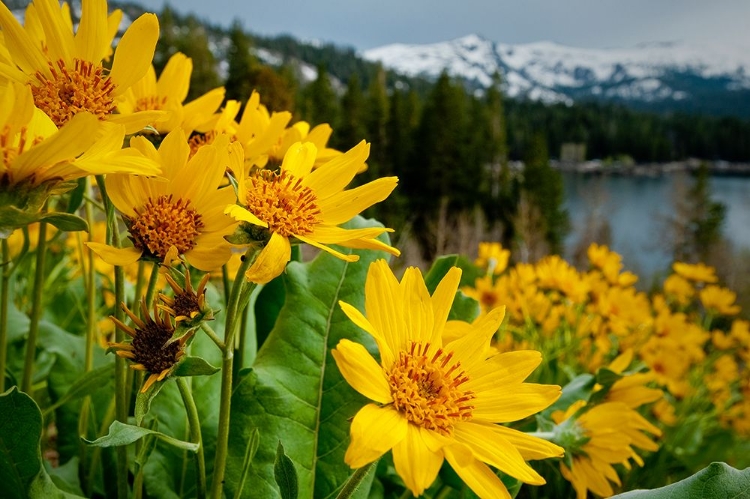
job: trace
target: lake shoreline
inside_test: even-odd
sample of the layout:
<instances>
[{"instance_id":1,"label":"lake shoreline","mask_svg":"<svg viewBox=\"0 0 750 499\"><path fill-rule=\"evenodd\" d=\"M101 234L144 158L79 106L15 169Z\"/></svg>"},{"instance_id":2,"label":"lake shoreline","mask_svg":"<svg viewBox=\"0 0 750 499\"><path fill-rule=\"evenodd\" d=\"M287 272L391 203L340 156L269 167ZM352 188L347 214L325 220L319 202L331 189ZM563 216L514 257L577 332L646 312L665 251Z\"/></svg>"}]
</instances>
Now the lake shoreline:
<instances>
[{"instance_id":1,"label":"lake shoreline","mask_svg":"<svg viewBox=\"0 0 750 499\"><path fill-rule=\"evenodd\" d=\"M593 160L578 162L551 160L550 165L559 171L580 174L586 176L630 176L655 177L677 173L697 171L702 164L706 164L712 176L727 176L750 177L750 163L732 163L720 160L716 161L710 160L688 159L688 160L663 163L644 163L638 164L622 162L605 162L601 160Z\"/></svg>"}]
</instances>

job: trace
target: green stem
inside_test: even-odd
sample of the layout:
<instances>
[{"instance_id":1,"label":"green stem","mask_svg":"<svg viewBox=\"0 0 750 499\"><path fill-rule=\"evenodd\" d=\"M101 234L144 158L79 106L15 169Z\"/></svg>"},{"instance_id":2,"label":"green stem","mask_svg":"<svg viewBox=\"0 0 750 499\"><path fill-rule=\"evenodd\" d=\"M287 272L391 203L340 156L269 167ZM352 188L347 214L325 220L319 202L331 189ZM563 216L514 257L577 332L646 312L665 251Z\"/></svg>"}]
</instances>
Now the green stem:
<instances>
[{"instance_id":1,"label":"green stem","mask_svg":"<svg viewBox=\"0 0 750 499\"><path fill-rule=\"evenodd\" d=\"M9 291L10 269L9 269L11 261L9 245L7 239L3 238L1 243L2 253L2 265L0 268L0 277L1 281L0 286L0 393L5 392L5 377L7 353L7 330L8 308L10 300Z\"/></svg>"},{"instance_id":2,"label":"green stem","mask_svg":"<svg viewBox=\"0 0 750 499\"><path fill-rule=\"evenodd\" d=\"M144 280L145 274L145 261L139 260L135 287L135 291L133 297L130 307L131 311L138 315L140 314L139 302L143 291Z\"/></svg>"},{"instance_id":3,"label":"green stem","mask_svg":"<svg viewBox=\"0 0 750 499\"><path fill-rule=\"evenodd\" d=\"M207 496L206 473L201 431L200 423L197 408L194 401L191 389L184 377L176 377L177 383L185 408L190 428L191 442L198 444L198 449L195 455L197 498L202 499Z\"/></svg>"},{"instance_id":4,"label":"green stem","mask_svg":"<svg viewBox=\"0 0 750 499\"><path fill-rule=\"evenodd\" d=\"M129 410L129 387L127 381L127 366L126 361L123 357L115 356L115 418L119 421L126 424ZM117 248L121 247L121 241L119 229L113 206L108 197L103 175L97 175L96 179L102 198L107 218L107 243ZM128 499L128 463L127 446L117 446L116 450L117 462L117 499ZM115 299L114 316L123 323L125 319L121 305L125 299L125 284L124 271L121 266L115 266ZM115 328L115 340L118 344L124 341L124 333L119 328Z\"/></svg>"},{"instance_id":5,"label":"green stem","mask_svg":"<svg viewBox=\"0 0 750 499\"><path fill-rule=\"evenodd\" d=\"M222 281L224 293L224 301L227 306L229 299L231 287L231 282L230 282L228 269L226 263L222 267Z\"/></svg>"},{"instance_id":6,"label":"green stem","mask_svg":"<svg viewBox=\"0 0 750 499\"><path fill-rule=\"evenodd\" d=\"M200 327L206 334L220 349L224 350L224 343L208 324L204 322L201 322Z\"/></svg>"},{"instance_id":7,"label":"green stem","mask_svg":"<svg viewBox=\"0 0 750 499\"><path fill-rule=\"evenodd\" d=\"M555 432L550 431L548 432L525 432L526 435L529 436L538 438L549 441L554 441L556 435Z\"/></svg>"},{"instance_id":8,"label":"green stem","mask_svg":"<svg viewBox=\"0 0 750 499\"><path fill-rule=\"evenodd\" d=\"M353 495L359 487L362 482L375 466L378 460L375 461L355 470L349 479L345 483L343 487L337 496L337 499L347 499Z\"/></svg>"},{"instance_id":9,"label":"green stem","mask_svg":"<svg viewBox=\"0 0 750 499\"><path fill-rule=\"evenodd\" d=\"M225 319L225 333L222 364L220 402L216 449L211 494L212 499L223 499L223 486L228 448L229 426L232 386L234 347L234 336L236 332L238 323L238 311L242 309L249 299L249 295L245 290L254 288L255 284L250 282L246 287L244 275L257 254L257 249L250 248L245 254L235 277L227 307ZM244 296L248 297L241 306L240 302Z\"/></svg>"},{"instance_id":10,"label":"green stem","mask_svg":"<svg viewBox=\"0 0 750 499\"><path fill-rule=\"evenodd\" d=\"M158 280L159 274L159 262L154 262L149 280L147 289L146 294L146 306L147 310L151 310L154 301L156 290L156 284Z\"/></svg>"},{"instance_id":11,"label":"green stem","mask_svg":"<svg viewBox=\"0 0 750 499\"><path fill-rule=\"evenodd\" d=\"M238 379L239 371L243 367L245 359L244 350L245 352L246 337L248 322L247 309L247 305L240 310L241 316L240 327L238 341L238 346L235 354L236 356L236 360L233 367L233 383L236 384Z\"/></svg>"},{"instance_id":12,"label":"green stem","mask_svg":"<svg viewBox=\"0 0 750 499\"><path fill-rule=\"evenodd\" d=\"M46 230L47 224L42 221L39 224L39 237L37 246L36 263L29 331L22 382L22 390L28 394L33 396L31 387L36 353L36 345L39 329L39 324L42 312L42 302L46 248Z\"/></svg>"},{"instance_id":13,"label":"green stem","mask_svg":"<svg viewBox=\"0 0 750 499\"><path fill-rule=\"evenodd\" d=\"M91 464L84 485L84 490L86 497L91 497L96 476L96 471L101 459L100 459L103 447L93 447L91 459ZM115 417L116 403L116 397L113 397L102 420L97 436L99 436L107 434L108 429Z\"/></svg>"}]
</instances>

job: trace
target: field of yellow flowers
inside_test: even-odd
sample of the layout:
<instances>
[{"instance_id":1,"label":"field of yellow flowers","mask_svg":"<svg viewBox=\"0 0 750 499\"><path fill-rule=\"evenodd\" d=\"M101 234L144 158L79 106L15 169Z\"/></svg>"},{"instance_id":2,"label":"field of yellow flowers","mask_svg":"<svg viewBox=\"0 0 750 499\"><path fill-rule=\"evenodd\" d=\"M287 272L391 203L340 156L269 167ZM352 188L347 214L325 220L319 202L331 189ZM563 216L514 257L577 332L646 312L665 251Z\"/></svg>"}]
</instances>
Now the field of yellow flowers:
<instances>
[{"instance_id":1,"label":"field of yellow flowers","mask_svg":"<svg viewBox=\"0 0 750 499\"><path fill-rule=\"evenodd\" d=\"M429 269L399 268L389 229L359 213L390 196L399 180L390 176L348 188L366 167L371 146L364 140L346 152L327 147L331 126L293 122L291 112L269 112L255 91L245 104L225 99L222 87L186 103L193 63L181 53L174 54L158 78L151 64L160 24L153 13L138 17L112 47L123 13L109 10L105 0L83 0L80 21L74 24L69 6L56 0L34 0L20 24L4 3L0 5L0 486L4 498L95 497L380 498L639 497L745 497L750 487L750 324L710 266L677 262L657 293L636 291L636 275L623 271L620 255L594 243L588 250L589 268L581 272L556 255L532 264L510 264L512 255L497 243L482 243L476 255L442 255Z\"/></svg>"}]
</instances>

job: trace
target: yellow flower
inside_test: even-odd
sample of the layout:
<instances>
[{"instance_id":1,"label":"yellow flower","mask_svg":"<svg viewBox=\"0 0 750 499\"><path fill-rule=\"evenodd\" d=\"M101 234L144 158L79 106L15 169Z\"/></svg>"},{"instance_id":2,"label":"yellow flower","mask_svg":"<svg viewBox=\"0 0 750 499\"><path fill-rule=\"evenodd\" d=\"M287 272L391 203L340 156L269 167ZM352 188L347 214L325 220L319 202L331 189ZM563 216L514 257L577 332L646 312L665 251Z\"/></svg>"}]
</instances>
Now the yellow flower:
<instances>
[{"instance_id":1,"label":"yellow flower","mask_svg":"<svg viewBox=\"0 0 750 499\"><path fill-rule=\"evenodd\" d=\"M673 265L673 270L682 277L695 282L714 283L718 280L715 274L715 269L702 263L690 264L679 262L675 262Z\"/></svg>"},{"instance_id":2,"label":"yellow flower","mask_svg":"<svg viewBox=\"0 0 750 499\"><path fill-rule=\"evenodd\" d=\"M166 115L151 124L159 134L167 134L177 127L182 128L187 136L207 122L219 108L223 101L225 92L223 87L217 88L188 103L182 105L188 93L192 71L192 60L179 52L172 55L157 80L153 66L150 66L145 76L125 92L117 101L117 109L121 114L126 115L148 110L166 110Z\"/></svg>"},{"instance_id":3,"label":"yellow flower","mask_svg":"<svg viewBox=\"0 0 750 499\"><path fill-rule=\"evenodd\" d=\"M695 294L695 289L691 283L686 278L679 274L673 274L666 278L663 287L666 294L675 299L678 304L684 306L689 304Z\"/></svg>"},{"instance_id":4,"label":"yellow flower","mask_svg":"<svg viewBox=\"0 0 750 499\"><path fill-rule=\"evenodd\" d=\"M266 107L260 103L260 96L257 92L253 91L245 107L239 123L234 123L235 132L235 138L244 147L244 157L246 168L254 166L261 167L265 166L273 149L279 142L284 132L285 128L292 116L288 111L269 113ZM235 176L240 174L236 171Z\"/></svg>"},{"instance_id":5,"label":"yellow flower","mask_svg":"<svg viewBox=\"0 0 750 499\"><path fill-rule=\"evenodd\" d=\"M481 268L486 268L488 273L497 275L503 273L507 267L511 251L503 249L501 244L496 242L480 242L478 248L478 256L474 263Z\"/></svg>"},{"instance_id":6,"label":"yellow flower","mask_svg":"<svg viewBox=\"0 0 750 499\"><path fill-rule=\"evenodd\" d=\"M123 126L109 124L105 126L89 113L80 113L59 130L49 117L34 106L31 90L26 86L15 83L0 84L0 207L0 229L20 227L37 219L37 213L49 196L67 191L75 185L68 182L92 174L104 174L116 172L126 172L150 175L159 173L158 165L131 148L121 149L125 133Z\"/></svg>"},{"instance_id":7,"label":"yellow flower","mask_svg":"<svg viewBox=\"0 0 750 499\"><path fill-rule=\"evenodd\" d=\"M605 402L590 409L578 417L574 423L584 443L577 448L565 450L572 453L572 468L561 462L562 475L573 484L578 499L586 499L588 490L606 498L614 494L610 481L620 485L619 477L612 464L621 464L629 468L629 459L633 458L640 466L644 463L633 447L651 451L658 451L658 447L645 432L658 436L662 432L638 413L621 402ZM559 424L566 421L585 405L584 400L571 405L564 415L560 410L553 414L553 419Z\"/></svg>"},{"instance_id":8,"label":"yellow flower","mask_svg":"<svg viewBox=\"0 0 750 499\"><path fill-rule=\"evenodd\" d=\"M461 289L467 296L476 300L480 306L480 310L482 314L486 313L500 305L503 300L503 295L504 287L500 285L505 282L500 280L496 283L493 283L492 277L488 275L477 278L473 287L465 287Z\"/></svg>"},{"instance_id":9,"label":"yellow flower","mask_svg":"<svg viewBox=\"0 0 750 499\"><path fill-rule=\"evenodd\" d=\"M134 246L126 248L114 248L98 243L88 243L89 247L110 264L126 266L142 258L163 261L181 256L198 269L208 271L219 267L229 259L232 247L223 238L233 232L236 223L223 213L224 208L236 199L232 187L218 188L223 181L227 161L228 137L222 135L214 144L204 146L189 160L190 149L183 131L178 128L165 137L158 150L144 137L134 137L130 144L148 157L161 164L163 169L163 178L148 178L131 175L109 175L106 179L107 190L113 204L122 214Z\"/></svg>"},{"instance_id":10,"label":"yellow flower","mask_svg":"<svg viewBox=\"0 0 750 499\"><path fill-rule=\"evenodd\" d=\"M0 61L0 80L10 80L30 86L36 106L48 115L59 128L79 113L88 112L100 119L122 124L128 133L134 133L161 116L161 112L138 113L131 115L114 115L116 99L124 94L128 88L143 77L151 63L159 33L158 20L154 14L144 14L132 23L120 39L110 71L104 68L102 61L109 56L113 39L116 33L118 14L108 17L106 0L83 0L81 19L75 34L67 6L61 9L58 0L36 0L27 8L25 26L21 26L5 4L0 4L0 25L11 61Z\"/></svg>"},{"instance_id":11,"label":"yellow flower","mask_svg":"<svg viewBox=\"0 0 750 499\"><path fill-rule=\"evenodd\" d=\"M173 338L175 330L170 317L166 312L161 313L154 304L153 319L146 307L145 300L141 300L141 315L146 319L141 319L122 304L123 310L134 323L134 327L130 327L114 317L110 317L116 326L132 338L131 342L109 343L109 347L113 349L117 355L132 361L131 369L149 372L149 376L144 382L141 392L145 392L156 382L162 380L172 372L181 358L185 355L185 344L194 335L194 330L187 333L178 338Z\"/></svg>"},{"instance_id":12,"label":"yellow flower","mask_svg":"<svg viewBox=\"0 0 750 499\"><path fill-rule=\"evenodd\" d=\"M269 159L278 164L282 162L285 154L294 143L299 142L309 142L315 145L318 151L314 168L319 166L342 154L341 151L327 147L328 141L333 131L330 125L326 124L317 125L310 130L310 124L304 121L299 121L290 127L286 128L276 144L269 153Z\"/></svg>"},{"instance_id":13,"label":"yellow flower","mask_svg":"<svg viewBox=\"0 0 750 499\"><path fill-rule=\"evenodd\" d=\"M267 229L261 235L266 245L245 275L252 282L265 283L282 273L291 256L291 238L312 245L344 260L352 262L358 260L358 255L340 253L327 245L334 244L350 248L382 250L398 256L398 250L376 239L380 234L393 230L384 228L343 229L337 226L348 221L365 209L385 199L397 185L397 177L384 177L350 190L344 190L367 158L370 144L363 142L313 171L317 148L311 143L297 143L289 149L278 172L261 169L246 177L244 172L241 146L233 142L229 168L237 175L239 205L228 205L225 211L237 220Z\"/></svg>"},{"instance_id":14,"label":"yellow flower","mask_svg":"<svg viewBox=\"0 0 750 499\"><path fill-rule=\"evenodd\" d=\"M533 351L519 351L489 356L490 340L503 319L504 309L497 308L473 324L470 330L454 341L444 342L443 335L447 317L460 280L460 269L454 268L448 272L431 297L417 268L408 268L400 284L383 259L370 265L365 290L366 316L350 305L340 301L341 308L353 322L373 336L378 345L381 360L380 365L361 344L342 339L332 353L339 370L353 388L373 401L356 413L351 426L351 441L345 456L346 463L353 468L362 467L392 450L396 470L414 495L418 496L434 481L445 459L470 488L482 498L510 498L507 489L488 464L524 482L537 485L545 483L544 479L526 463L524 459L538 459L561 456L562 449L556 445L495 423L521 420L549 406L561 395L559 386L529 384L522 381L541 363L541 353Z\"/></svg>"},{"instance_id":15,"label":"yellow flower","mask_svg":"<svg viewBox=\"0 0 750 499\"><path fill-rule=\"evenodd\" d=\"M737 314L741 311L741 307L734 304L736 299L736 293L728 289L714 285L710 285L700 290L700 299L704 307L714 313L722 315L733 315Z\"/></svg>"},{"instance_id":16,"label":"yellow flower","mask_svg":"<svg viewBox=\"0 0 750 499\"><path fill-rule=\"evenodd\" d=\"M610 402L621 402L633 409L640 407L641 405L657 401L663 398L663 391L658 389L645 386L656 379L655 373L650 371L643 373L637 373L625 375L614 383L611 387L606 396L606 400ZM633 357L633 350L629 349L614 360L608 367L610 370L618 374L622 374L632 361Z\"/></svg>"}]
</instances>

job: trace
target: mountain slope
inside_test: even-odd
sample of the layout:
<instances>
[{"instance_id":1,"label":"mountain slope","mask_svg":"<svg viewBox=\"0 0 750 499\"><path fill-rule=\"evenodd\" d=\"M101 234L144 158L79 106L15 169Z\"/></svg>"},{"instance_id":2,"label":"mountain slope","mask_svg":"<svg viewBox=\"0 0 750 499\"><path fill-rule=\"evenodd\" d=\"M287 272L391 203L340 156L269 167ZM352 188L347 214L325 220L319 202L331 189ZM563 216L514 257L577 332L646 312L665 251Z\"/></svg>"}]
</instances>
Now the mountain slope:
<instances>
[{"instance_id":1,"label":"mountain slope","mask_svg":"<svg viewBox=\"0 0 750 499\"><path fill-rule=\"evenodd\" d=\"M512 97L521 97L548 102L570 102L589 99L616 101L643 107L671 107L675 109L705 108L707 99L718 112L722 99L741 100L745 115L750 115L750 52L726 47L696 47L679 43L648 44L628 49L587 49L568 47L550 42L540 42L515 45L496 43L475 34L450 41L426 45L393 44L365 51L362 55L365 59L382 62L388 68L406 75L435 77L445 70L477 87L485 87L492 83L492 75L497 71L501 72L507 94Z\"/></svg>"}]
</instances>

